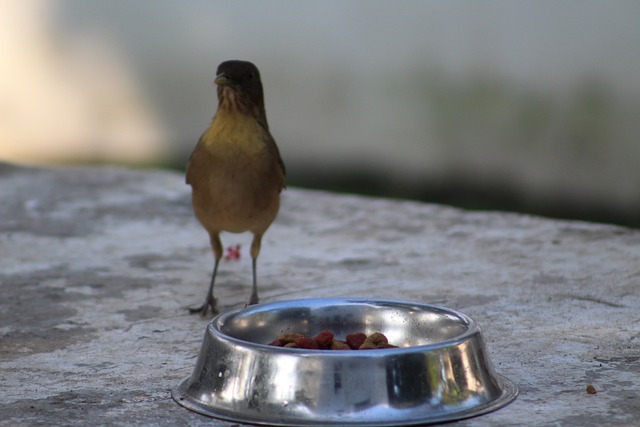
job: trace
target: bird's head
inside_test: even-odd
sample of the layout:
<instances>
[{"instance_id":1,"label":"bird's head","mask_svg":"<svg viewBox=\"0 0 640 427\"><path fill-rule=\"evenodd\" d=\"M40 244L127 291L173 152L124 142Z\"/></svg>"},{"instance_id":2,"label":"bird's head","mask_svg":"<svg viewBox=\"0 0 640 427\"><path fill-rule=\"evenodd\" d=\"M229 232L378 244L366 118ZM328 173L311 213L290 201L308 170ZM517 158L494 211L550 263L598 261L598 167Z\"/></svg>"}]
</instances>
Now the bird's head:
<instances>
[{"instance_id":1,"label":"bird's head","mask_svg":"<svg viewBox=\"0 0 640 427\"><path fill-rule=\"evenodd\" d=\"M236 60L229 60L221 63L218 67L215 80L219 102L219 108L226 109L252 115L259 117L264 114L264 106L263 91L258 68L251 62Z\"/></svg>"}]
</instances>

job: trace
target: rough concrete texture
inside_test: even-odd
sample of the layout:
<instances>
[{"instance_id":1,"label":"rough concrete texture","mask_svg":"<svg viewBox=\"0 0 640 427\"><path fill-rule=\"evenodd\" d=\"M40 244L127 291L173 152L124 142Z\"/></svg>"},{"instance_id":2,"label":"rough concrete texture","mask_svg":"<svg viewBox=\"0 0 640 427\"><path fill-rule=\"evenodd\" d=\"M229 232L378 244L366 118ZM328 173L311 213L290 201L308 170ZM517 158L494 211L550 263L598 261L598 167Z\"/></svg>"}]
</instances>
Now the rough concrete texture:
<instances>
[{"instance_id":1,"label":"rough concrete texture","mask_svg":"<svg viewBox=\"0 0 640 427\"><path fill-rule=\"evenodd\" d=\"M480 323L496 370L519 384L521 394L515 402L498 411L458 423L465 426L540 425L578 426L635 425L640 418L640 232L624 228L492 212L475 213L434 205L289 189L284 192L281 214L266 235L258 269L262 301L312 297L375 297L434 303L462 311ZM169 391L192 371L207 321L187 313L186 307L202 302L213 263L207 237L191 213L189 190L181 175L169 172L98 168L32 169L0 163L0 425L233 425L193 413L173 403ZM221 263L216 294L223 310L242 306L250 295L249 235L223 235L224 245L242 244L242 259ZM586 393L588 383L596 387L597 394Z\"/></svg>"}]
</instances>

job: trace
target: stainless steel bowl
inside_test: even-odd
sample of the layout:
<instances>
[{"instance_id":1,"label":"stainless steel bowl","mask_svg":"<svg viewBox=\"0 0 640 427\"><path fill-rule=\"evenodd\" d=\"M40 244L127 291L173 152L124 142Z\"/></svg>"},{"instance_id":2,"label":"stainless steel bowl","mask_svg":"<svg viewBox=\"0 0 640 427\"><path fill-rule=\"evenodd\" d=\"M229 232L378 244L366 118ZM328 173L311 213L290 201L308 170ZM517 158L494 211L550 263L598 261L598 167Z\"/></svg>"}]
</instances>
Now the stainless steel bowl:
<instances>
[{"instance_id":1,"label":"stainless steel bowl","mask_svg":"<svg viewBox=\"0 0 640 427\"><path fill-rule=\"evenodd\" d=\"M495 410L511 402L517 395L517 387L506 378L496 374L487 354L479 328L471 318L454 310L416 303L371 299L306 299L256 305L219 315L208 326L193 374L172 391L172 396L180 405L202 414L240 422L285 426L340 425L396 426L431 423L466 418ZM310 336L329 328L338 338L354 332L383 332L399 348L349 351L315 350L277 347L266 345L283 332L297 332Z\"/></svg>"}]
</instances>

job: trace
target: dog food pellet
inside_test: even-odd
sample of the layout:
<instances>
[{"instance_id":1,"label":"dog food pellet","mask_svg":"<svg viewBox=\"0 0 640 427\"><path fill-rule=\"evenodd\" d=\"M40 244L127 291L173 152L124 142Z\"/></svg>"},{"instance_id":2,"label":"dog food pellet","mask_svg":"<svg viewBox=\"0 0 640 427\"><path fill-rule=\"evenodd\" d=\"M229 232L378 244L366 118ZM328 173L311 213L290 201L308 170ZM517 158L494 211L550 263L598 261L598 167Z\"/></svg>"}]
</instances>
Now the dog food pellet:
<instances>
[{"instance_id":1,"label":"dog food pellet","mask_svg":"<svg viewBox=\"0 0 640 427\"><path fill-rule=\"evenodd\" d=\"M346 336L346 341L350 348L355 350L359 349L362 344L363 344L367 337L364 333L354 333Z\"/></svg>"}]
</instances>

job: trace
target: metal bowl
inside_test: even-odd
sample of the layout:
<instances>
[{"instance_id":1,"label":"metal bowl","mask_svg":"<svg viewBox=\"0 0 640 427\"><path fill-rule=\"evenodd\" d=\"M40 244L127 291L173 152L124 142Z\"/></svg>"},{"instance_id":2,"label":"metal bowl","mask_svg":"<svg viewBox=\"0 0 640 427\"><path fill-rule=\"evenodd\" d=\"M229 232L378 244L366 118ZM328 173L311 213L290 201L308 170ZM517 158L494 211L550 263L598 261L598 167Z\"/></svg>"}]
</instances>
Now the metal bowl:
<instances>
[{"instance_id":1,"label":"metal bowl","mask_svg":"<svg viewBox=\"0 0 640 427\"><path fill-rule=\"evenodd\" d=\"M285 426L340 425L396 426L431 423L466 418L495 410L511 402L518 395L516 384L495 373L487 354L479 328L471 318L454 310L416 303L371 299L306 299L256 305L218 315L208 326L193 374L172 391L173 398L181 405L198 413L239 422ZM398 348L350 351L320 350L274 347L266 344L285 332L296 332L311 336L324 329L332 330L337 338L356 332L383 332Z\"/></svg>"}]
</instances>

